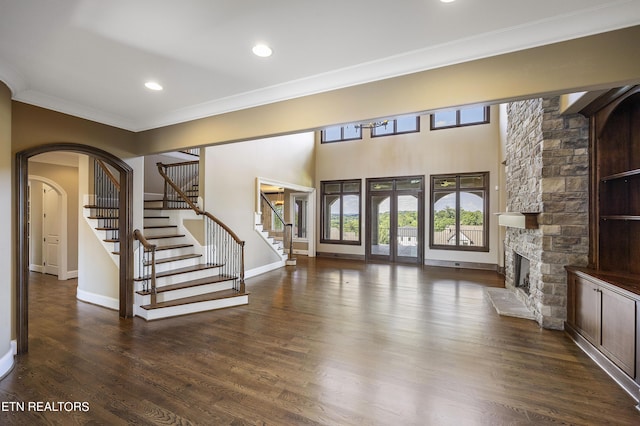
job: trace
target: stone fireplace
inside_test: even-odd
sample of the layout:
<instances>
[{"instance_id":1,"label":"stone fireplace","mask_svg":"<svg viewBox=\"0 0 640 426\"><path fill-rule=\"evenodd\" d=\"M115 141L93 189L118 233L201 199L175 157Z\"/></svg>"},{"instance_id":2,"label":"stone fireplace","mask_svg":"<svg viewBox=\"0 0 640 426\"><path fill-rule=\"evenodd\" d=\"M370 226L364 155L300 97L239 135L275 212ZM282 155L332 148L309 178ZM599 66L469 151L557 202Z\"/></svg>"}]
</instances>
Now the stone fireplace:
<instances>
[{"instance_id":1,"label":"stone fireplace","mask_svg":"<svg viewBox=\"0 0 640 426\"><path fill-rule=\"evenodd\" d=\"M539 226L523 228L507 227L505 239L505 280L507 288L512 288L534 314L540 326L552 329L563 329L566 316L567 289L565 265L586 265L589 245L588 207L589 181L588 120L580 114L560 115L560 97L513 102L507 106L508 121L505 165L507 212L537 212ZM528 262L528 292L519 287L522 276L522 257ZM516 272L519 265L520 275Z\"/></svg>"}]
</instances>

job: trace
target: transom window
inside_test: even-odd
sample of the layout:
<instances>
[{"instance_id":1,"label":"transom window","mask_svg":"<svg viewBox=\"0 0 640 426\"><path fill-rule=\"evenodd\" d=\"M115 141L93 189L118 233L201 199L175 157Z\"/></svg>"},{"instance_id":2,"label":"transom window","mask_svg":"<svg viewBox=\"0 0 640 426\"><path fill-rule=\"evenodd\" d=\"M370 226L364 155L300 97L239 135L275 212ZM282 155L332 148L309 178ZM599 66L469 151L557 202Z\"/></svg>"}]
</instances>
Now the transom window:
<instances>
[{"instance_id":1,"label":"transom window","mask_svg":"<svg viewBox=\"0 0 640 426\"><path fill-rule=\"evenodd\" d=\"M321 182L321 243L352 244L359 245L361 242L360 221L361 215L361 180L356 180L326 181Z\"/></svg>"},{"instance_id":2,"label":"transom window","mask_svg":"<svg viewBox=\"0 0 640 426\"><path fill-rule=\"evenodd\" d=\"M437 175L431 175L431 207L430 248L435 249L489 251L488 230L488 222L487 218L489 202L488 203L489 172Z\"/></svg>"},{"instance_id":3,"label":"transom window","mask_svg":"<svg viewBox=\"0 0 640 426\"><path fill-rule=\"evenodd\" d=\"M338 142L352 140L362 139L362 134L361 129L354 124L350 124L342 126L334 126L326 128L321 131L321 143L325 143Z\"/></svg>"},{"instance_id":4,"label":"transom window","mask_svg":"<svg viewBox=\"0 0 640 426\"><path fill-rule=\"evenodd\" d=\"M478 106L476 107L472 107L454 110L448 110L438 111L430 115L430 126L431 130L459 127L474 125L485 124L490 122L489 112L490 110L489 106Z\"/></svg>"},{"instance_id":5,"label":"transom window","mask_svg":"<svg viewBox=\"0 0 640 426\"><path fill-rule=\"evenodd\" d=\"M376 127L371 130L371 137L376 137L385 136L408 133L418 132L420 131L419 120L419 116L408 116L406 117L402 117L389 121L386 126L382 126Z\"/></svg>"}]
</instances>

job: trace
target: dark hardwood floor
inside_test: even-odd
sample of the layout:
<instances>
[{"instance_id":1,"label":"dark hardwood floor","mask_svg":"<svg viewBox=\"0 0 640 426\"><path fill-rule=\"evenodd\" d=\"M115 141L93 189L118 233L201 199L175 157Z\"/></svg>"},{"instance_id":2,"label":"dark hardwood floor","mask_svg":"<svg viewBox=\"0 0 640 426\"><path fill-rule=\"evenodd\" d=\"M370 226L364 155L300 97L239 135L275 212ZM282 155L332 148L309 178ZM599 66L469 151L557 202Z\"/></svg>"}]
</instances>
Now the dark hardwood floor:
<instances>
[{"instance_id":1,"label":"dark hardwood floor","mask_svg":"<svg viewBox=\"0 0 640 426\"><path fill-rule=\"evenodd\" d=\"M587 425L639 425L640 417L633 400L567 338L563 332L543 330L533 321L498 316L484 295L486 286L504 286L500 277L490 272L365 263L340 260L299 258L297 267L289 267L247 280L250 305L148 323L141 319L119 320L118 313L75 300L75 280L63 282L36 273L30 277L30 353L17 358L17 366L0 383L0 403L24 403L25 410L0 411L0 425L69 424L284 425L515 425L564 424ZM68 412L58 402L87 402L79 410Z\"/></svg>"}]
</instances>

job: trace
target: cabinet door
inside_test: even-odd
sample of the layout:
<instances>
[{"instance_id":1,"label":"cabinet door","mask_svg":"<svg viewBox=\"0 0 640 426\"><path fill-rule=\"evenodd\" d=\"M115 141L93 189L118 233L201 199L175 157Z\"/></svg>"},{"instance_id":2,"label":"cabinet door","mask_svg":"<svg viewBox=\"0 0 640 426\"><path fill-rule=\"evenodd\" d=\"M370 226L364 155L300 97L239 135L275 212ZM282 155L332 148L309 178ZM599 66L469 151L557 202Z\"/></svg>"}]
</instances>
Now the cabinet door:
<instances>
[{"instance_id":1,"label":"cabinet door","mask_svg":"<svg viewBox=\"0 0 640 426\"><path fill-rule=\"evenodd\" d=\"M620 294L605 288L601 288L601 348L615 364L632 377L635 377L635 301Z\"/></svg>"},{"instance_id":2,"label":"cabinet door","mask_svg":"<svg viewBox=\"0 0 640 426\"><path fill-rule=\"evenodd\" d=\"M575 326L580 330L582 335L593 344L597 346L600 344L600 322L599 324L600 293L597 285L580 277L575 277Z\"/></svg>"}]
</instances>

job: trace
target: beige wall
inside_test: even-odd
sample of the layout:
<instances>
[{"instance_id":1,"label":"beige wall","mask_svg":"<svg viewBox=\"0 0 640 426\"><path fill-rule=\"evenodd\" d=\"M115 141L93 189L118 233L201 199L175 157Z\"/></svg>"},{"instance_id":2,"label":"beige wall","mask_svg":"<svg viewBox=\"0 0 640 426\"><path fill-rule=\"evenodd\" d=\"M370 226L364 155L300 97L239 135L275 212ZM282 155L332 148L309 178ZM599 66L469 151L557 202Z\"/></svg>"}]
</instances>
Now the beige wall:
<instances>
[{"instance_id":1,"label":"beige wall","mask_svg":"<svg viewBox=\"0 0 640 426\"><path fill-rule=\"evenodd\" d=\"M429 227L425 226L425 259L457 261L497 264L498 254L497 223L493 213L498 211L498 194L494 189L499 183L498 168L500 157L499 110L496 105L490 109L491 124L430 131L429 115L421 116L421 132L386 137L370 138L368 129L363 131L363 140L358 140L324 144L317 142L316 167L316 188L320 187L319 182L325 180L354 179L362 178L362 245L358 246L331 244L320 244L317 237L318 252L365 256L366 204L366 192L365 179L369 178L425 175L425 222L429 224L429 176L433 174L476 172L490 171L490 213L488 217L490 229L490 249L489 253L434 250L428 248Z\"/></svg>"},{"instance_id":2,"label":"beige wall","mask_svg":"<svg viewBox=\"0 0 640 426\"><path fill-rule=\"evenodd\" d=\"M12 149L13 153L19 152L26 149L50 143L75 143L87 145L102 149L122 158L134 157L135 143L135 133L49 110L15 101L12 101Z\"/></svg>"},{"instance_id":3,"label":"beige wall","mask_svg":"<svg viewBox=\"0 0 640 426\"><path fill-rule=\"evenodd\" d=\"M0 379L13 365L13 355L11 347L11 339L15 335L12 325L12 321L14 309L13 282L13 266L14 254L13 250L14 232L12 225L12 189L11 134L11 94L8 88L0 81L0 235L4 236L0 241L0 271L4 271L0 275Z\"/></svg>"},{"instance_id":4,"label":"beige wall","mask_svg":"<svg viewBox=\"0 0 640 426\"><path fill-rule=\"evenodd\" d=\"M205 162L205 178L207 183L205 191L205 209L228 225L241 239L246 241L246 269L249 270L271 264L279 260L276 254L269 249L266 242L255 232L256 192L256 178L260 177L301 186L312 187L314 183L314 133L307 133L239 143L213 146L206 149Z\"/></svg>"},{"instance_id":5,"label":"beige wall","mask_svg":"<svg viewBox=\"0 0 640 426\"><path fill-rule=\"evenodd\" d=\"M454 65L371 83L285 101L142 132L138 136L138 146L141 154L171 151L181 147L187 147L258 138L321 128L330 125L409 113L432 111L440 108L478 103L498 103L503 101L617 86L640 81L640 65L637 42L640 38L640 26Z\"/></svg>"},{"instance_id":6,"label":"beige wall","mask_svg":"<svg viewBox=\"0 0 640 426\"><path fill-rule=\"evenodd\" d=\"M73 167L42 163L35 161L29 161L29 175L33 175L47 178L57 183L67 194L67 269L70 271L77 271L78 267L78 215L79 207L78 184L78 167Z\"/></svg>"},{"instance_id":7,"label":"beige wall","mask_svg":"<svg viewBox=\"0 0 640 426\"><path fill-rule=\"evenodd\" d=\"M77 294L78 298L96 304L117 309L119 297L119 267L111 258L87 221L82 216L78 222L78 235L81 242L81 249L78 255L78 281ZM78 177L78 193L80 200L80 209L82 209L83 197L91 193L89 189L89 157L81 156L79 160Z\"/></svg>"}]
</instances>

